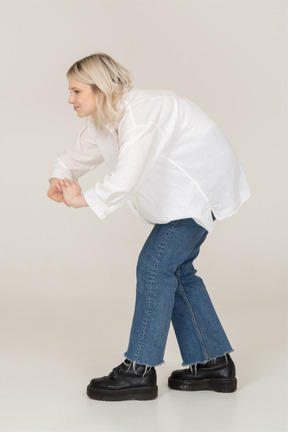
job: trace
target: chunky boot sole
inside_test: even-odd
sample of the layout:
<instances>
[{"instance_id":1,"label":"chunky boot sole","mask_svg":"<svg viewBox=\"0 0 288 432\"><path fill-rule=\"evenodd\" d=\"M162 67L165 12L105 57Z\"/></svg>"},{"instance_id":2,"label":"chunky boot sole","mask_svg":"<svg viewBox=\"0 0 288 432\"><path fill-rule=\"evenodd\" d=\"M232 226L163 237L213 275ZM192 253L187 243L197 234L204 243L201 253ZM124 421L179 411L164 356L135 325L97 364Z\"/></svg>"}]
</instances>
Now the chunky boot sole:
<instances>
[{"instance_id":1,"label":"chunky boot sole","mask_svg":"<svg viewBox=\"0 0 288 432\"><path fill-rule=\"evenodd\" d=\"M155 399L158 395L158 386L148 387L142 387L116 390L112 390L96 389L88 385L87 390L87 395L91 398L96 400L109 401L114 401L137 400L151 400Z\"/></svg>"},{"instance_id":2,"label":"chunky boot sole","mask_svg":"<svg viewBox=\"0 0 288 432\"><path fill-rule=\"evenodd\" d=\"M169 388L176 390L185 391L211 390L216 392L229 393L236 391L237 387L237 378L225 379L210 379L188 380L177 380L169 378L168 383Z\"/></svg>"}]
</instances>

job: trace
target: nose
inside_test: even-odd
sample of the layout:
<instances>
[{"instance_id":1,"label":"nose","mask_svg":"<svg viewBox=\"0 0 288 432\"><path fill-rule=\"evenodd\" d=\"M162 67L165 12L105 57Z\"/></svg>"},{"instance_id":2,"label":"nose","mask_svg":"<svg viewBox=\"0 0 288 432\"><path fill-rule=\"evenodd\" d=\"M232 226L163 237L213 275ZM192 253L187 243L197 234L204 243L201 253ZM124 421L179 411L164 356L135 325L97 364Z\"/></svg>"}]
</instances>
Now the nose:
<instances>
[{"instance_id":1,"label":"nose","mask_svg":"<svg viewBox=\"0 0 288 432\"><path fill-rule=\"evenodd\" d=\"M68 103L70 104L74 104L75 100L75 96L72 94L71 93L68 99Z\"/></svg>"}]
</instances>

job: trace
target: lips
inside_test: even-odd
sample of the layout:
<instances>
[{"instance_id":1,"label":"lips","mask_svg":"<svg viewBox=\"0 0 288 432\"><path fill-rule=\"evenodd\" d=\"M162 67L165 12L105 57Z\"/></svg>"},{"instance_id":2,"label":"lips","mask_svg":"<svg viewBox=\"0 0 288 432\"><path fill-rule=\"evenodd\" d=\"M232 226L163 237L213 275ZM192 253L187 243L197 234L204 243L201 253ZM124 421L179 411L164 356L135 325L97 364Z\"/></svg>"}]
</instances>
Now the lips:
<instances>
[{"instance_id":1,"label":"lips","mask_svg":"<svg viewBox=\"0 0 288 432\"><path fill-rule=\"evenodd\" d=\"M74 110L77 111L80 107L81 106L74 106Z\"/></svg>"}]
</instances>

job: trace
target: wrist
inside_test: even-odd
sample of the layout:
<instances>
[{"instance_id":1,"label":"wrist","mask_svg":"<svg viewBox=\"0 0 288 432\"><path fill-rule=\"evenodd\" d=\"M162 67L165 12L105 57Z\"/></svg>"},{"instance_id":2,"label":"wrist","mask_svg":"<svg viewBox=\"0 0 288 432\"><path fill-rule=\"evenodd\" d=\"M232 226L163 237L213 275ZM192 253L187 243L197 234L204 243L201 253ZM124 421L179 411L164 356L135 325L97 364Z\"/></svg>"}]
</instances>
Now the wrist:
<instances>
[{"instance_id":1,"label":"wrist","mask_svg":"<svg viewBox=\"0 0 288 432\"><path fill-rule=\"evenodd\" d=\"M85 199L82 193L81 195L75 196L71 201L70 206L74 208L88 207L88 204Z\"/></svg>"}]
</instances>

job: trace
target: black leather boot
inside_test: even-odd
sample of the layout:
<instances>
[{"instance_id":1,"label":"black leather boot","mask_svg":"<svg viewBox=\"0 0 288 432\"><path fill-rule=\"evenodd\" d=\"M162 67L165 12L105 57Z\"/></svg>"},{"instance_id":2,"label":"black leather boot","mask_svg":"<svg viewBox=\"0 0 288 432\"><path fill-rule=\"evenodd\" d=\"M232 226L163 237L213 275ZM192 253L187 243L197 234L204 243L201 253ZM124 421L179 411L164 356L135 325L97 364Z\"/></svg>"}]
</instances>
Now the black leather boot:
<instances>
[{"instance_id":1,"label":"black leather boot","mask_svg":"<svg viewBox=\"0 0 288 432\"><path fill-rule=\"evenodd\" d=\"M188 369L173 371L168 380L168 386L172 389L186 391L209 390L213 390L217 392L222 392L226 393L233 392L237 389L237 380L235 376L235 366L229 354L222 357L219 357L204 364L191 365Z\"/></svg>"},{"instance_id":2,"label":"black leather boot","mask_svg":"<svg viewBox=\"0 0 288 432\"><path fill-rule=\"evenodd\" d=\"M92 379L87 388L87 394L90 398L98 400L113 401L136 400L148 400L155 399L158 394L158 388L156 384L156 372L154 367L147 367L143 365L139 365L126 360L122 364L112 370L112 371L108 376Z\"/></svg>"}]
</instances>

